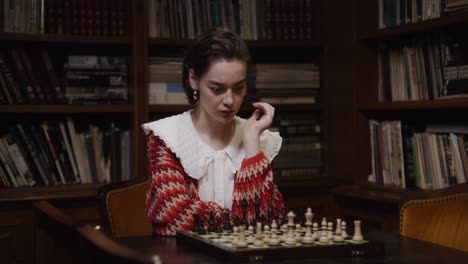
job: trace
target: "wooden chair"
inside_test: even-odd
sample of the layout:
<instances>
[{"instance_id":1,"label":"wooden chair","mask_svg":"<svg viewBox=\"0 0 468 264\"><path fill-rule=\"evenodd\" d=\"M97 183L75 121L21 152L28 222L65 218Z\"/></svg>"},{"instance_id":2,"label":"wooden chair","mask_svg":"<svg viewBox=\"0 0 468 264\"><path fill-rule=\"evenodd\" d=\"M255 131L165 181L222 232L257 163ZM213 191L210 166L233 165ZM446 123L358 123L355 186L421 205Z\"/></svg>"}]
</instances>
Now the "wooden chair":
<instances>
[{"instance_id":1,"label":"wooden chair","mask_svg":"<svg viewBox=\"0 0 468 264\"><path fill-rule=\"evenodd\" d=\"M39 230L46 232L50 236L48 240L44 240L44 234L37 236L43 240L37 240L37 263L128 263L155 264L160 263L158 255L150 256L146 255L124 246L114 241L102 232L87 224L81 224L66 215L47 201L44 200L33 203ZM41 251L45 249L52 251L47 253ZM54 247L49 245L54 242Z\"/></svg>"},{"instance_id":2,"label":"wooden chair","mask_svg":"<svg viewBox=\"0 0 468 264\"><path fill-rule=\"evenodd\" d=\"M105 229L114 237L123 237L148 235L152 234L152 226L150 221L145 212L145 205L146 193L148 189L148 181L142 181L135 182L129 181L131 182L115 183L102 186L98 191L98 195L102 214L105 221Z\"/></svg>"},{"instance_id":3,"label":"wooden chair","mask_svg":"<svg viewBox=\"0 0 468 264\"><path fill-rule=\"evenodd\" d=\"M403 236L421 240L468 252L468 245L467 241L468 235L468 184L460 184L453 187L430 191L419 191L407 196L403 198L400 210L400 234Z\"/></svg>"}]
</instances>

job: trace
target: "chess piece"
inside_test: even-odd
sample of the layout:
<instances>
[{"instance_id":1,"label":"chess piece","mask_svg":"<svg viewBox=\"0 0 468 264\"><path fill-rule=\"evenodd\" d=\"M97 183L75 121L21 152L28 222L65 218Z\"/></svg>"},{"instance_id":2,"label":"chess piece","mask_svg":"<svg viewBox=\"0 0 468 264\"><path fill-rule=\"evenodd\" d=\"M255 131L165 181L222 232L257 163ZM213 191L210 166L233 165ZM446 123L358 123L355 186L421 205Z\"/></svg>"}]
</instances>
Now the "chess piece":
<instances>
[{"instance_id":1,"label":"chess piece","mask_svg":"<svg viewBox=\"0 0 468 264\"><path fill-rule=\"evenodd\" d=\"M193 216L194 219L193 224L192 232L197 233L201 232L200 231L200 218L198 214L196 212Z\"/></svg>"},{"instance_id":2,"label":"chess piece","mask_svg":"<svg viewBox=\"0 0 468 264\"><path fill-rule=\"evenodd\" d=\"M327 243L327 244L329 243L328 234L326 219L325 218L323 218L321 224L321 228L320 232L319 241L320 242L324 244ZM323 220L325 219L325 221Z\"/></svg>"},{"instance_id":3,"label":"chess piece","mask_svg":"<svg viewBox=\"0 0 468 264\"><path fill-rule=\"evenodd\" d=\"M255 237L254 246L261 247L259 246L263 246L263 239L262 230L262 226L260 222L258 222L256 226L256 233Z\"/></svg>"},{"instance_id":4,"label":"chess piece","mask_svg":"<svg viewBox=\"0 0 468 264\"><path fill-rule=\"evenodd\" d=\"M244 248L248 246L248 244L245 238L245 225L244 227L243 225L239 227L238 240L237 238L236 246L240 248Z\"/></svg>"},{"instance_id":5,"label":"chess piece","mask_svg":"<svg viewBox=\"0 0 468 264\"><path fill-rule=\"evenodd\" d=\"M318 239L319 239L319 232L318 223L314 222L312 226L313 234L312 232L312 237L314 241Z\"/></svg>"},{"instance_id":6,"label":"chess piece","mask_svg":"<svg viewBox=\"0 0 468 264\"><path fill-rule=\"evenodd\" d=\"M208 225L208 232L216 232L215 222L214 215L213 211L211 211L209 212Z\"/></svg>"},{"instance_id":7,"label":"chess piece","mask_svg":"<svg viewBox=\"0 0 468 264\"><path fill-rule=\"evenodd\" d=\"M330 241L332 241L334 236L333 233L333 222L328 222L328 226L327 230L328 228L327 234L329 242Z\"/></svg>"},{"instance_id":8,"label":"chess piece","mask_svg":"<svg viewBox=\"0 0 468 264\"><path fill-rule=\"evenodd\" d=\"M268 225L265 225L263 228L263 241L265 244L269 244L268 243L270 239L270 229Z\"/></svg>"},{"instance_id":9,"label":"chess piece","mask_svg":"<svg viewBox=\"0 0 468 264\"><path fill-rule=\"evenodd\" d=\"M363 239L363 237L361 231L361 221L359 220L355 220L354 223L354 228L355 226L354 232L354 236L353 234L352 240L357 241L362 241Z\"/></svg>"},{"instance_id":10,"label":"chess piece","mask_svg":"<svg viewBox=\"0 0 468 264\"><path fill-rule=\"evenodd\" d=\"M256 223L261 222L260 215L260 202L261 201L257 200L254 202L255 214L254 223Z\"/></svg>"},{"instance_id":11,"label":"chess piece","mask_svg":"<svg viewBox=\"0 0 468 264\"><path fill-rule=\"evenodd\" d=\"M200 218L199 223L200 221L199 230L200 231L198 231L200 235L205 235L206 233L205 224L205 220L204 218Z\"/></svg>"},{"instance_id":12,"label":"chess piece","mask_svg":"<svg viewBox=\"0 0 468 264\"><path fill-rule=\"evenodd\" d=\"M239 237L239 231L240 227L235 226L233 227L232 240L232 244L237 245ZM244 228L244 239L245 237L245 226Z\"/></svg>"},{"instance_id":13,"label":"chess piece","mask_svg":"<svg viewBox=\"0 0 468 264\"><path fill-rule=\"evenodd\" d=\"M223 230L231 230L232 226L231 228L230 217L230 211L231 210L227 209L225 211L225 220L223 228Z\"/></svg>"},{"instance_id":14,"label":"chess piece","mask_svg":"<svg viewBox=\"0 0 468 264\"><path fill-rule=\"evenodd\" d=\"M311 226L313 225L312 221L313 217L313 214L311 208L307 208L307 212L305 213L305 217L306 221L305 224L306 228L306 232L303 238L302 237L302 242L306 244L310 244L314 242L314 238L313 238L311 230Z\"/></svg>"},{"instance_id":15,"label":"chess piece","mask_svg":"<svg viewBox=\"0 0 468 264\"><path fill-rule=\"evenodd\" d=\"M276 230L273 230L272 228L271 233L272 231L271 235L270 240L269 238L268 244L272 246L276 246L280 245L280 238L277 237L277 235Z\"/></svg>"},{"instance_id":16,"label":"chess piece","mask_svg":"<svg viewBox=\"0 0 468 264\"><path fill-rule=\"evenodd\" d=\"M342 235L343 239L347 239L348 237L348 235L346 231L346 223L347 222L343 221L341 223L341 237Z\"/></svg>"},{"instance_id":17,"label":"chess piece","mask_svg":"<svg viewBox=\"0 0 468 264\"><path fill-rule=\"evenodd\" d=\"M278 225L276 221L277 220L272 220L271 227L272 232L273 230L277 231L278 227Z\"/></svg>"},{"instance_id":18,"label":"chess piece","mask_svg":"<svg viewBox=\"0 0 468 264\"><path fill-rule=\"evenodd\" d=\"M267 220L269 225L271 225L274 220L273 219L273 212L272 207L269 207L267 210Z\"/></svg>"},{"instance_id":19,"label":"chess piece","mask_svg":"<svg viewBox=\"0 0 468 264\"><path fill-rule=\"evenodd\" d=\"M222 220L221 216L219 216L217 217L216 228L215 227L216 231L214 232L219 233L223 233L223 229L221 224Z\"/></svg>"},{"instance_id":20,"label":"chess piece","mask_svg":"<svg viewBox=\"0 0 468 264\"><path fill-rule=\"evenodd\" d=\"M333 240L334 240L334 242L340 243L344 241L344 239L341 234L342 233L341 224L341 219L337 218L339 219L336 219L337 223L336 224L336 228Z\"/></svg>"},{"instance_id":21,"label":"chess piece","mask_svg":"<svg viewBox=\"0 0 468 264\"><path fill-rule=\"evenodd\" d=\"M241 203L242 213L242 224L246 226L249 226L247 219L247 215L246 217L247 211L248 203L246 199L244 198Z\"/></svg>"},{"instance_id":22,"label":"chess piece","mask_svg":"<svg viewBox=\"0 0 468 264\"><path fill-rule=\"evenodd\" d=\"M287 223L288 231L287 236L285 240L285 244L290 245L294 245L296 244L296 240L294 236L293 229L295 225L294 222L295 214L291 211L287 214L288 220L288 225Z\"/></svg>"}]
</instances>

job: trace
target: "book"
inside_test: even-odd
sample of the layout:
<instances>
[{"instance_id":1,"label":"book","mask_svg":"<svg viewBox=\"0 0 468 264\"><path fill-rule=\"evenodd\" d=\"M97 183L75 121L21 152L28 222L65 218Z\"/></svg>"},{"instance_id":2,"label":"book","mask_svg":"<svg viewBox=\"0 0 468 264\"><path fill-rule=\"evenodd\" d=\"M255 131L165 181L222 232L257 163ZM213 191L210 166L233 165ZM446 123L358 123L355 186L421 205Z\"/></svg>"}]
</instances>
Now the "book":
<instances>
[{"instance_id":1,"label":"book","mask_svg":"<svg viewBox=\"0 0 468 264\"><path fill-rule=\"evenodd\" d=\"M40 153L37 148L32 139L27 133L23 125L21 124L16 124L16 128L25 143L26 146L29 153L32 158L37 170L44 185L50 185L50 183L47 175L47 171L40 159L39 154L40 156Z\"/></svg>"}]
</instances>

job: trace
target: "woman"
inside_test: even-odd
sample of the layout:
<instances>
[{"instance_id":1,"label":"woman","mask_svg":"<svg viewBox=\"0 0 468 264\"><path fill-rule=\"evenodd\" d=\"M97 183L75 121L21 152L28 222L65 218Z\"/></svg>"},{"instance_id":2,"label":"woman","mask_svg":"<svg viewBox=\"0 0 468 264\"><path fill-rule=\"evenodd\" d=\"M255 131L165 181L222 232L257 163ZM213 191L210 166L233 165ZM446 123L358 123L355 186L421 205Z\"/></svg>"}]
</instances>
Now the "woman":
<instances>
[{"instance_id":1,"label":"woman","mask_svg":"<svg viewBox=\"0 0 468 264\"><path fill-rule=\"evenodd\" d=\"M253 221L257 212L265 219L269 215L280 216L284 215L284 206L282 197L273 181L271 162L281 148L281 136L265 129L272 124L274 109L270 104L259 102L253 104L255 111L247 120L236 117L246 93L247 64L250 58L248 49L243 41L234 33L225 29L213 29L198 36L190 48L184 60L183 71L183 85L189 101L195 108L182 114L143 124L143 128L148 137L148 149L150 177L150 187L147 194L146 211L153 224L155 235L174 235L177 230L193 229L195 213L207 224L209 215L213 215L219 225L224 224L228 216L231 224L233 218ZM232 210L230 214L224 214L226 209Z\"/></svg>"}]
</instances>

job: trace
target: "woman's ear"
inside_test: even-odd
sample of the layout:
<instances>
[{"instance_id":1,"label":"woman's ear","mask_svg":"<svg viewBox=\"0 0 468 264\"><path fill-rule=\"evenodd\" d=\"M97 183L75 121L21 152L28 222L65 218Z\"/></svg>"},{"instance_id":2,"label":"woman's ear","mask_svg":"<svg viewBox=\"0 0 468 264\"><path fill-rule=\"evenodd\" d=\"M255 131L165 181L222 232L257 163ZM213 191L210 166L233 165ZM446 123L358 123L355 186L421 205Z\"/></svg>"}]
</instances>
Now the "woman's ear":
<instances>
[{"instance_id":1,"label":"woman's ear","mask_svg":"<svg viewBox=\"0 0 468 264\"><path fill-rule=\"evenodd\" d=\"M194 71L192 70L194 69L190 69L189 72L189 80L190 86L191 86L193 90L197 90L199 89L198 84L198 79Z\"/></svg>"}]
</instances>

